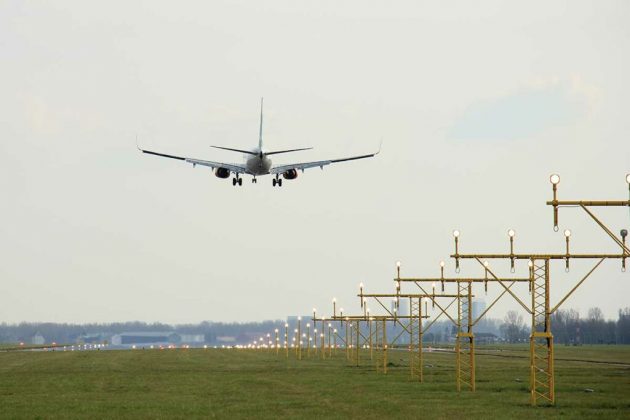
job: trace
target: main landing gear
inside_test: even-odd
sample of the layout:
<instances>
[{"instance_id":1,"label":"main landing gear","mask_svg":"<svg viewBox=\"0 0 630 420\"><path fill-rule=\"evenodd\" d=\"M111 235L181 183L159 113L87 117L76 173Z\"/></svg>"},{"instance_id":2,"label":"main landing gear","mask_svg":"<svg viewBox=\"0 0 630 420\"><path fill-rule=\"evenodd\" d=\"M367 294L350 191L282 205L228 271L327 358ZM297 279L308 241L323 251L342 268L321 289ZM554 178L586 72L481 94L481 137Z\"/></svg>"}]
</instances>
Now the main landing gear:
<instances>
[{"instance_id":1,"label":"main landing gear","mask_svg":"<svg viewBox=\"0 0 630 420\"><path fill-rule=\"evenodd\" d=\"M233 186L236 186L238 184L240 186L242 186L243 179L237 176L233 178Z\"/></svg>"},{"instance_id":2,"label":"main landing gear","mask_svg":"<svg viewBox=\"0 0 630 420\"><path fill-rule=\"evenodd\" d=\"M279 187L283 186L282 185L282 179L277 176L272 180L272 184L275 188L276 184Z\"/></svg>"}]
</instances>

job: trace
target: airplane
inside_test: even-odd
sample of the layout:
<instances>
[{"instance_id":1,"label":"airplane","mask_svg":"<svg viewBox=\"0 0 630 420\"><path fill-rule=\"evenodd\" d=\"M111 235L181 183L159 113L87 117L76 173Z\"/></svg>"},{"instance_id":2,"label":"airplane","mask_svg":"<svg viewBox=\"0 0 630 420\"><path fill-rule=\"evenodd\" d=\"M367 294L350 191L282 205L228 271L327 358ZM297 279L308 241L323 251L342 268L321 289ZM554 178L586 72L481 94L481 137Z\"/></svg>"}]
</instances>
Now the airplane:
<instances>
[{"instance_id":1,"label":"airplane","mask_svg":"<svg viewBox=\"0 0 630 420\"><path fill-rule=\"evenodd\" d=\"M218 178L227 179L233 174L232 185L242 186L243 180L242 175L252 175L252 183L257 183L257 176L273 175L272 186L282 187L282 179L291 180L298 178L298 170L304 171L305 169L319 167L323 170L323 167L330 164L373 157L380 153L380 146L378 152L362 155L335 159L289 164L274 166L269 156L273 155L307 150L311 151L312 147L273 151L266 151L263 147L263 101L261 97L261 107L259 137L258 147L251 150L245 150L219 146L210 146L217 149L243 153L245 157L245 164L217 162L172 155L138 148L142 153L179 160L191 163L194 167L198 165L210 167Z\"/></svg>"}]
</instances>

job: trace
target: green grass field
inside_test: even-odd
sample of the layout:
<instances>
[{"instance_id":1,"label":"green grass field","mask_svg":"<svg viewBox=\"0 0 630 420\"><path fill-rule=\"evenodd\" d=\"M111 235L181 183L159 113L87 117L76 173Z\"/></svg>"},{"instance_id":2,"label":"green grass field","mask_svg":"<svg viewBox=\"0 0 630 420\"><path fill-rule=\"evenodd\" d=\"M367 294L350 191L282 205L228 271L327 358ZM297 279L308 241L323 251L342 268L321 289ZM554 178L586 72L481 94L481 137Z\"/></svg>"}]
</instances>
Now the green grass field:
<instances>
[{"instance_id":1,"label":"green grass field","mask_svg":"<svg viewBox=\"0 0 630 420\"><path fill-rule=\"evenodd\" d=\"M480 353L498 353L494 348L479 348L477 359L477 392L456 392L453 354L432 352L425 354L425 383L410 381L406 351L389 351L390 368L387 375L377 373L366 352L361 367L349 366L342 349L330 360L309 359L298 361L292 353L288 361L281 352L279 357L270 351L197 349L67 352L0 352L0 418L51 418L55 417L110 418L182 418L186 417L225 418L531 418L563 417L568 418L630 418L630 346L610 346L556 347L556 406L530 407L528 386L529 364L527 347L504 347L499 356Z\"/></svg>"}]
</instances>

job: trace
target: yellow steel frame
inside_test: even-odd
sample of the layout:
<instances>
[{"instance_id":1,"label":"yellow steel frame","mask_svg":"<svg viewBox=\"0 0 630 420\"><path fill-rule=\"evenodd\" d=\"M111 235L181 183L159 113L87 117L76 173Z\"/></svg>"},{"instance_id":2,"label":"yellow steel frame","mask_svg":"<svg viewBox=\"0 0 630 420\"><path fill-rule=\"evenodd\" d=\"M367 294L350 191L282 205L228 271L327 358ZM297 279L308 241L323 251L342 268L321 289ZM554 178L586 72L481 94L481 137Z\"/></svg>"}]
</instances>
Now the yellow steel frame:
<instances>
[{"instance_id":1,"label":"yellow steel frame","mask_svg":"<svg viewBox=\"0 0 630 420\"><path fill-rule=\"evenodd\" d=\"M553 340L550 322L549 278L549 259L534 259L532 270L532 332L530 338L530 403L535 406L539 400L553 404L555 403L554 382L555 382L554 371Z\"/></svg>"},{"instance_id":2,"label":"yellow steel frame","mask_svg":"<svg viewBox=\"0 0 630 420\"><path fill-rule=\"evenodd\" d=\"M376 326L376 346L377 354L376 371L387 375L388 352L387 333L386 322L386 318L382 318L375 322Z\"/></svg>"},{"instance_id":3,"label":"yellow steel frame","mask_svg":"<svg viewBox=\"0 0 630 420\"><path fill-rule=\"evenodd\" d=\"M472 391L475 392L475 346L474 341L472 311L472 286L471 282L458 282L458 319L457 326L456 347L455 351L457 356L457 390L461 391L462 385Z\"/></svg>"},{"instance_id":4,"label":"yellow steel frame","mask_svg":"<svg viewBox=\"0 0 630 420\"><path fill-rule=\"evenodd\" d=\"M409 302L410 314L409 327L410 344L409 348L410 354L410 370L412 379L416 379L420 382L423 382L423 361L422 340L423 336L422 321L422 299L409 297Z\"/></svg>"}]
</instances>

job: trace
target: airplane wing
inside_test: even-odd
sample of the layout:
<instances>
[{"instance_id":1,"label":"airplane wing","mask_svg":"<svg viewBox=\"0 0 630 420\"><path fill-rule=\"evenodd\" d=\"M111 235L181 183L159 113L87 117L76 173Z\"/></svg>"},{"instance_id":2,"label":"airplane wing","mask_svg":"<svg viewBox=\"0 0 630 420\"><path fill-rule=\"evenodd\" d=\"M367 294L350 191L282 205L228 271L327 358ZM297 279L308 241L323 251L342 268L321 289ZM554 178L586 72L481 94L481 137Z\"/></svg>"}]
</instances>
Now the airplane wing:
<instances>
[{"instance_id":1,"label":"airplane wing","mask_svg":"<svg viewBox=\"0 0 630 420\"><path fill-rule=\"evenodd\" d=\"M212 168L212 169L223 168L227 169L234 173L243 174L249 174L245 166L246 165L231 163L216 162L184 157L177 156L160 153L142 149L138 148L141 152L152 155L168 158L184 161L190 163L194 166L198 165L205 166Z\"/></svg>"},{"instance_id":2,"label":"airplane wing","mask_svg":"<svg viewBox=\"0 0 630 420\"><path fill-rule=\"evenodd\" d=\"M368 158L375 156L380 152L380 148L377 152L369 154L351 157L336 159L309 162L290 164L277 166L270 169L270 174L279 174L294 169L303 171L308 168L319 167L323 170L323 167L333 163L337 163L341 162L361 159Z\"/></svg>"}]
</instances>

